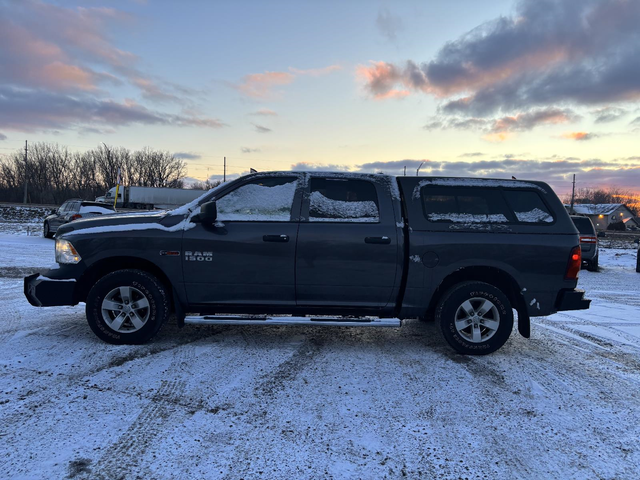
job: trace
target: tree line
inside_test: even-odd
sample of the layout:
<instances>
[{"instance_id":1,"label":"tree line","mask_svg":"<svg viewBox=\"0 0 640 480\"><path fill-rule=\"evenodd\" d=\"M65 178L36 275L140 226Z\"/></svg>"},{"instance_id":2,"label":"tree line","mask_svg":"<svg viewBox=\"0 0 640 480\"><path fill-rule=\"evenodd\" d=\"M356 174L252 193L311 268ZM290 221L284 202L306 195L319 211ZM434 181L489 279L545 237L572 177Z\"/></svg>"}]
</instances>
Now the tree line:
<instances>
[{"instance_id":1,"label":"tree line","mask_svg":"<svg viewBox=\"0 0 640 480\"><path fill-rule=\"evenodd\" d=\"M129 186L164 187L182 188L187 169L185 161L174 156L169 152L146 148L134 151L121 147L114 147L102 144L93 149L83 152L70 152L67 147L52 143L39 142L29 145L27 158L25 163L24 151L17 151L0 160L0 201L19 202L23 200L25 177L28 185L28 203L60 204L69 198L75 197L92 200L116 185L119 168L121 172L122 184Z\"/></svg>"}]
</instances>

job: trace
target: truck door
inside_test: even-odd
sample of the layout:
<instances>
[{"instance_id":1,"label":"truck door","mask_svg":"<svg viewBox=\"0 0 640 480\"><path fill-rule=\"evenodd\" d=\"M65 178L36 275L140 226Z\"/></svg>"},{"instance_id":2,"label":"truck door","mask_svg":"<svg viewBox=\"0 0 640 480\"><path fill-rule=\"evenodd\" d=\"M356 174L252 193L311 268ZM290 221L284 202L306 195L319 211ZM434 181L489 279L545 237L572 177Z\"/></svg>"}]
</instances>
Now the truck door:
<instances>
[{"instance_id":1,"label":"truck door","mask_svg":"<svg viewBox=\"0 0 640 480\"><path fill-rule=\"evenodd\" d=\"M392 299L397 274L400 270L398 263L398 238L391 197L382 184L368 179L352 178L324 177L319 174L311 176L301 215L305 220L300 223L296 264L296 296L298 305L321 306L350 306L380 308L385 307Z\"/></svg>"},{"instance_id":2,"label":"truck door","mask_svg":"<svg viewBox=\"0 0 640 480\"><path fill-rule=\"evenodd\" d=\"M301 192L298 188L300 175L254 177L217 200L218 221L212 227L199 223L184 233L182 255L186 292L190 304L295 305L294 266Z\"/></svg>"}]
</instances>

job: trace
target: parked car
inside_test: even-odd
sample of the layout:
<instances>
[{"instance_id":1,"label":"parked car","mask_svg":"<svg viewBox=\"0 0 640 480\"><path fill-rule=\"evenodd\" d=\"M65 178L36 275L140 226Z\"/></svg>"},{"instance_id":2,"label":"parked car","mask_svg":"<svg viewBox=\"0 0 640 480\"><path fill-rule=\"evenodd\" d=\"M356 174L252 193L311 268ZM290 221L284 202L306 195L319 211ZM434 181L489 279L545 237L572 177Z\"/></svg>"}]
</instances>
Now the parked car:
<instances>
[{"instance_id":1,"label":"parked car","mask_svg":"<svg viewBox=\"0 0 640 480\"><path fill-rule=\"evenodd\" d=\"M69 199L62 204L60 208L52 210L51 214L45 218L43 226L43 236L46 238L52 238L58 230L60 226L75 220L82 218L89 218L105 214L111 214L115 213L113 206L103 203L89 201L85 201L80 199Z\"/></svg>"},{"instance_id":2,"label":"parked car","mask_svg":"<svg viewBox=\"0 0 640 480\"><path fill-rule=\"evenodd\" d=\"M87 219L60 226L54 247L59 267L24 278L25 296L33 306L73 305L85 301L88 324L99 338L112 344L140 344L152 338L173 312L179 325L192 324L400 327L403 319L434 316L445 341L462 354L488 354L500 348L513 332L514 308L518 313L518 330L525 338L530 336L530 316L547 316L557 311L587 309L590 302L576 286L581 262L579 235L563 205L548 184L530 181L421 177L393 177L375 174L304 172L255 173L218 186L187 205L171 211Z\"/></svg>"},{"instance_id":3,"label":"parked car","mask_svg":"<svg viewBox=\"0 0 640 480\"><path fill-rule=\"evenodd\" d=\"M580 235L580 243L582 254L582 260L588 271L598 271L599 261L599 257L598 238L595 227L589 217L572 215L571 218Z\"/></svg>"}]
</instances>

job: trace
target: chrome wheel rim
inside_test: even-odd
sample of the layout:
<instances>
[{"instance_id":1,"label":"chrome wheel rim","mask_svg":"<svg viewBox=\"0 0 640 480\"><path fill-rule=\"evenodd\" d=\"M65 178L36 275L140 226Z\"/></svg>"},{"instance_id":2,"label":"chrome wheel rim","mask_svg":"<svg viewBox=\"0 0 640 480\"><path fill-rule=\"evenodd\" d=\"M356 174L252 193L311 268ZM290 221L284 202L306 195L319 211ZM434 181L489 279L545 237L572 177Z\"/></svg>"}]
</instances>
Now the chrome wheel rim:
<instances>
[{"instance_id":1,"label":"chrome wheel rim","mask_svg":"<svg viewBox=\"0 0 640 480\"><path fill-rule=\"evenodd\" d=\"M102 315L103 319L109 328L119 333L132 333L137 331L144 327L150 316L150 308L148 298L139 290L130 286L122 286L113 289L103 299L101 307Z\"/></svg>"},{"instance_id":2,"label":"chrome wheel rim","mask_svg":"<svg viewBox=\"0 0 640 480\"><path fill-rule=\"evenodd\" d=\"M491 301L484 298L476 297L464 301L458 308L455 317L455 327L459 335L467 341L474 343L481 343L488 340L494 336L498 329L500 324L500 316L496 305Z\"/></svg>"}]
</instances>

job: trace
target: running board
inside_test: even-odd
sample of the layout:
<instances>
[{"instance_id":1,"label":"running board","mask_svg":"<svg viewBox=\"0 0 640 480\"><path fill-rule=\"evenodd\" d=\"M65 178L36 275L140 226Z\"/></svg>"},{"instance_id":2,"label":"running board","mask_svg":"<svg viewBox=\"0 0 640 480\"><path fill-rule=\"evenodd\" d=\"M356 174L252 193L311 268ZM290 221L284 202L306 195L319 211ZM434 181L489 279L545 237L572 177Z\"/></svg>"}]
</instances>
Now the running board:
<instances>
[{"instance_id":1,"label":"running board","mask_svg":"<svg viewBox=\"0 0 640 480\"><path fill-rule=\"evenodd\" d=\"M299 325L322 326L374 327L401 327L401 322L399 318L359 317L302 317L280 316L271 317L269 316L211 315L209 316L186 316L184 320L185 324L212 325Z\"/></svg>"}]
</instances>

